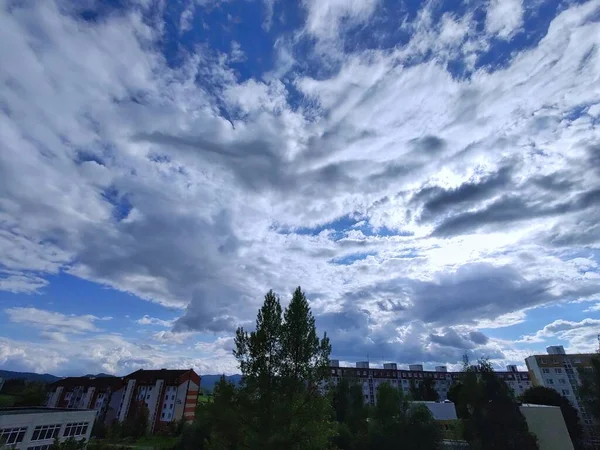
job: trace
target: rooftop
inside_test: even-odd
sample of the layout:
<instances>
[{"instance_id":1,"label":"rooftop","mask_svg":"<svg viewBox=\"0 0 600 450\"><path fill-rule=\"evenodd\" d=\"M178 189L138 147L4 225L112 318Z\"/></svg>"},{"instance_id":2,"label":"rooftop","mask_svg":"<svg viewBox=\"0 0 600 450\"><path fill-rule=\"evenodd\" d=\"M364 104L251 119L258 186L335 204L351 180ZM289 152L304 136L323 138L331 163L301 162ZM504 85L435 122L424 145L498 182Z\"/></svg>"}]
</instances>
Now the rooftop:
<instances>
[{"instance_id":1,"label":"rooftop","mask_svg":"<svg viewBox=\"0 0 600 450\"><path fill-rule=\"evenodd\" d=\"M42 407L8 407L4 408L0 408L0 415L32 414L49 413L72 412L76 411L95 412L94 410L86 409L59 408Z\"/></svg>"}]
</instances>

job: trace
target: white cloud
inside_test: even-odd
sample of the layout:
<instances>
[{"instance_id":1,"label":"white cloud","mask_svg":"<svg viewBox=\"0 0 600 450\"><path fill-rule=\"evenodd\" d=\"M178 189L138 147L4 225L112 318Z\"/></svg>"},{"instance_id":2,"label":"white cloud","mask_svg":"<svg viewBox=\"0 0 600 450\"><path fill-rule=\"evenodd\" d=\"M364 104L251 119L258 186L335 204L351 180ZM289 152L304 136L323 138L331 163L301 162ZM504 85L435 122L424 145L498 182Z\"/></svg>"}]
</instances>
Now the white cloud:
<instances>
[{"instance_id":1,"label":"white cloud","mask_svg":"<svg viewBox=\"0 0 600 450\"><path fill-rule=\"evenodd\" d=\"M285 298L298 283L307 290L318 318L334 338L334 349L350 359L367 349L384 359L446 361L461 357L458 351L438 348L427 337L446 327L468 327L466 332L521 323L541 305L598 296L598 268L580 253L599 247L598 210L593 195L599 179L592 158L597 139L591 116L573 117L580 105L597 105L597 22L586 20L597 11L597 1L572 7L557 16L540 44L513 56L502 69L485 68L464 79L451 75L445 62L464 53L476 58L490 46L490 36L476 36L470 16L446 16L436 25L429 10L422 10L415 24L405 25L413 34L407 45L390 50L355 51L321 73L306 72L290 39L281 38L279 63L269 78L238 81L226 55L214 56L202 49L185 56L180 67L168 67L159 51L161 35L135 12L84 25L48 1L33 10L20 6L0 14L0 53L0 81L10 87L0 92L0 264L9 274L0 288L29 293L43 287L45 275L64 272L183 311L173 330L158 331L152 338L163 347L191 340L196 330L228 334L240 323L251 323L264 292L273 287ZM36 309L29 315L16 308L15 318L43 330L48 356L43 358L28 343L7 342L4 356L22 364L40 356L39 367L57 367L68 331L59 321L80 321L78 332L96 331L96 316L62 316ZM377 2L307 2L309 36L336 40L342 23L367 24ZM137 348L114 336L84 342L105 371L180 362L154 349L137 362ZM322 225L348 215L364 222L345 235L332 227L315 235L289 232ZM521 22L504 16L501 25L488 13L488 31L506 39L515 33ZM451 303L460 314L437 315L429 299L438 297L440 312ZM137 324L169 326L170 322L144 315ZM491 341L473 351L495 351L500 362L497 343ZM201 351L219 353L219 344L200 344ZM69 350L70 357L89 361L89 355ZM355 259L351 265L339 264L345 258Z\"/></svg>"},{"instance_id":2,"label":"white cloud","mask_svg":"<svg viewBox=\"0 0 600 450\"><path fill-rule=\"evenodd\" d=\"M353 24L359 24L367 21L375 9L379 2L378 0L303 0L305 6L308 14L306 25L307 32L318 38L326 39L335 37L342 20L346 20Z\"/></svg>"},{"instance_id":3,"label":"white cloud","mask_svg":"<svg viewBox=\"0 0 600 450\"><path fill-rule=\"evenodd\" d=\"M519 30L523 23L523 7L522 0L491 0L487 12L485 26L488 33L494 34L503 39L509 39Z\"/></svg>"},{"instance_id":4,"label":"white cloud","mask_svg":"<svg viewBox=\"0 0 600 450\"><path fill-rule=\"evenodd\" d=\"M10 272L7 276L0 278L0 290L8 291L14 293L36 293L48 284L47 280L37 276L16 273L10 274Z\"/></svg>"},{"instance_id":5,"label":"white cloud","mask_svg":"<svg viewBox=\"0 0 600 450\"><path fill-rule=\"evenodd\" d=\"M156 318L151 317L147 315L144 315L143 317L135 321L137 323L141 325L155 325L167 327L171 326L174 322L170 320L164 320Z\"/></svg>"},{"instance_id":6,"label":"white cloud","mask_svg":"<svg viewBox=\"0 0 600 450\"><path fill-rule=\"evenodd\" d=\"M174 332L169 330L163 331L165 330L154 333L152 336L155 341L171 344L182 344L188 339L197 333L191 332Z\"/></svg>"},{"instance_id":7,"label":"white cloud","mask_svg":"<svg viewBox=\"0 0 600 450\"><path fill-rule=\"evenodd\" d=\"M216 372L230 374L237 372L235 362L232 357L213 357L209 355L199 358L192 353L187 353L182 349L149 345L143 341L137 342L114 335L97 335L93 337L78 337L76 341L49 340L34 344L0 337L0 366L19 371L34 371L40 373L50 373L60 376L78 376L85 373L97 373L101 372L119 375L123 375L142 368L192 368L200 374L212 373Z\"/></svg>"},{"instance_id":8,"label":"white cloud","mask_svg":"<svg viewBox=\"0 0 600 450\"><path fill-rule=\"evenodd\" d=\"M194 18L195 10L195 2L192 0L188 0L188 3L184 9L180 16L179 23L179 30L180 34L184 33L192 28L192 23Z\"/></svg>"},{"instance_id":9,"label":"white cloud","mask_svg":"<svg viewBox=\"0 0 600 450\"><path fill-rule=\"evenodd\" d=\"M57 331L63 333L71 333L78 334L99 331L94 322L98 320L105 320L92 315L66 315L61 313L29 307L12 307L4 310L11 322L23 324L40 330L49 331Z\"/></svg>"},{"instance_id":10,"label":"white cloud","mask_svg":"<svg viewBox=\"0 0 600 450\"><path fill-rule=\"evenodd\" d=\"M534 334L523 336L520 342L531 343L539 343L543 342L550 343L554 343L558 340L567 342L567 350L572 353L587 353L596 351L598 348L597 336L600 323L599 319L586 318L578 322L559 319L545 326Z\"/></svg>"}]
</instances>

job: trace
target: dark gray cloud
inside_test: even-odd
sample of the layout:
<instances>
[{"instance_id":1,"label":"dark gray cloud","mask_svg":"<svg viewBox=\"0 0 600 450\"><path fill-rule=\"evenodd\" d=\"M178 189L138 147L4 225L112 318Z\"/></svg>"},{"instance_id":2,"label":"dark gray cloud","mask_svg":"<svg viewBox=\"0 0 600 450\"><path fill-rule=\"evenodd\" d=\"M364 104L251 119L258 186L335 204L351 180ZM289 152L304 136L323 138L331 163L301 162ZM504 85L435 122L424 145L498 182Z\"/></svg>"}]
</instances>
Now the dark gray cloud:
<instances>
[{"instance_id":1,"label":"dark gray cloud","mask_svg":"<svg viewBox=\"0 0 600 450\"><path fill-rule=\"evenodd\" d=\"M507 165L501 168L496 172L486 177L481 181L465 183L454 189L444 189L437 186L425 188L415 194L411 200L411 204L417 205L423 203L423 210L420 219L426 221L432 220L458 206L465 207L465 203L471 203L489 198L508 186L511 181L512 166Z\"/></svg>"},{"instance_id":2,"label":"dark gray cloud","mask_svg":"<svg viewBox=\"0 0 600 450\"><path fill-rule=\"evenodd\" d=\"M533 199L526 199L522 196L512 195L505 195L491 204L478 211L460 213L449 217L436 227L433 233L434 236L449 236L463 234L475 231L486 225L499 225L533 219L547 217L556 216L579 212L600 205L600 188L577 194L570 200L565 200L564 196L556 203L541 202L542 198ZM599 211L594 210L593 215L599 215Z\"/></svg>"},{"instance_id":3,"label":"dark gray cloud","mask_svg":"<svg viewBox=\"0 0 600 450\"><path fill-rule=\"evenodd\" d=\"M471 331L468 336L471 341L477 344L479 344L484 345L488 343L489 339L486 335L479 331Z\"/></svg>"},{"instance_id":4,"label":"dark gray cloud","mask_svg":"<svg viewBox=\"0 0 600 450\"><path fill-rule=\"evenodd\" d=\"M471 350L481 345L488 344L489 338L479 331L472 331L466 334L460 334L453 329L447 327L442 334L430 334L428 339L432 342L444 346L452 347L464 350Z\"/></svg>"},{"instance_id":5,"label":"dark gray cloud","mask_svg":"<svg viewBox=\"0 0 600 450\"><path fill-rule=\"evenodd\" d=\"M446 145L445 140L437 136L430 135L420 138L413 139L411 142L416 152L424 152L430 156L436 156L445 149Z\"/></svg>"},{"instance_id":6,"label":"dark gray cloud","mask_svg":"<svg viewBox=\"0 0 600 450\"><path fill-rule=\"evenodd\" d=\"M504 314L557 300L550 292L551 280L527 280L519 272L517 268L504 266L497 267L486 264L469 264L459 268L456 272L440 276L435 282L412 282L410 317L419 319L426 323L440 324L467 323L485 319L492 320Z\"/></svg>"}]
</instances>

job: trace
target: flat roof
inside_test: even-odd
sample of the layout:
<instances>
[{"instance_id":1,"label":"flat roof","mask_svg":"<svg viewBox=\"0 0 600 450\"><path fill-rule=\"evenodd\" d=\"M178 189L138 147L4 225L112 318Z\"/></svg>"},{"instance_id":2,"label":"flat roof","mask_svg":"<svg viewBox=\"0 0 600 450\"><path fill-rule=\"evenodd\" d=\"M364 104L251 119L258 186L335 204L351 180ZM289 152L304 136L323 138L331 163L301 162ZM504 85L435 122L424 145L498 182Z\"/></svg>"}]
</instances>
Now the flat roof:
<instances>
[{"instance_id":1,"label":"flat roof","mask_svg":"<svg viewBox=\"0 0 600 450\"><path fill-rule=\"evenodd\" d=\"M30 414L48 413L71 412L96 412L95 410L89 409L78 409L62 408L40 407L7 407L3 408L0 408L0 415Z\"/></svg>"}]
</instances>

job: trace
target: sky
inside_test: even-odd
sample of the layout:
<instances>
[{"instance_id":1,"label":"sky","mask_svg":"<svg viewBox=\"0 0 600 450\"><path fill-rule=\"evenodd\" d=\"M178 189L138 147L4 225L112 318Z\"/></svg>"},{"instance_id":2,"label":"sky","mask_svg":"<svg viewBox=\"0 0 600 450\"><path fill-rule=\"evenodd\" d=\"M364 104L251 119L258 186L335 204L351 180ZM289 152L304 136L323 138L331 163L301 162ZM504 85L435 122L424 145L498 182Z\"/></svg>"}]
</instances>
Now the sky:
<instances>
[{"instance_id":1,"label":"sky","mask_svg":"<svg viewBox=\"0 0 600 450\"><path fill-rule=\"evenodd\" d=\"M104 372L121 375L142 368L193 368L202 374L239 372L232 352L235 327L252 328L265 293L273 288L286 306L298 284L306 291L320 334L328 332L333 357L348 365L363 360L458 367L465 352L471 359L488 356L497 368L513 363L524 369L524 358L558 344L575 353L596 350L600 323L600 0L391 1L387 0L112 0L0 0L0 359L0 369L71 375Z\"/></svg>"}]
</instances>

